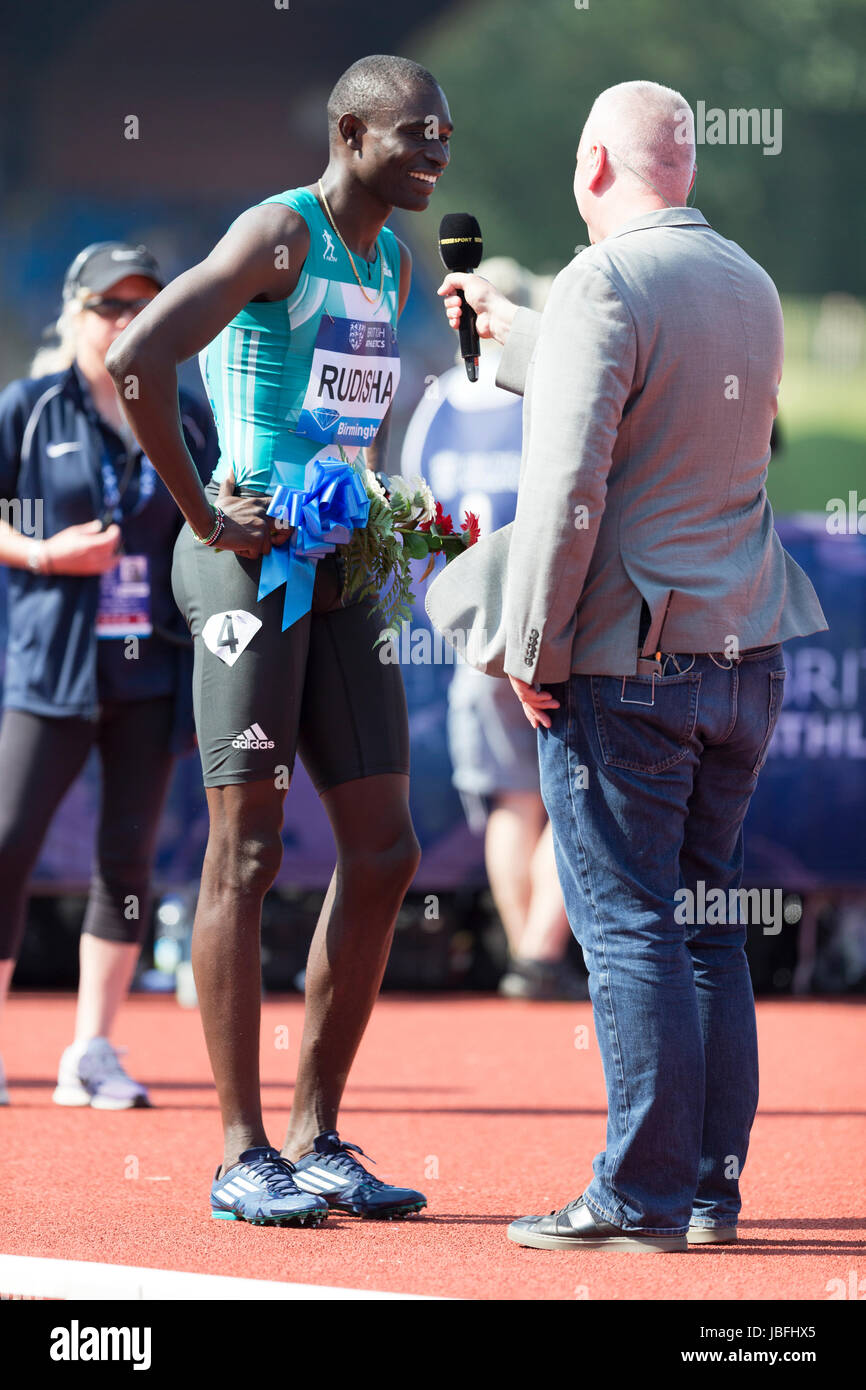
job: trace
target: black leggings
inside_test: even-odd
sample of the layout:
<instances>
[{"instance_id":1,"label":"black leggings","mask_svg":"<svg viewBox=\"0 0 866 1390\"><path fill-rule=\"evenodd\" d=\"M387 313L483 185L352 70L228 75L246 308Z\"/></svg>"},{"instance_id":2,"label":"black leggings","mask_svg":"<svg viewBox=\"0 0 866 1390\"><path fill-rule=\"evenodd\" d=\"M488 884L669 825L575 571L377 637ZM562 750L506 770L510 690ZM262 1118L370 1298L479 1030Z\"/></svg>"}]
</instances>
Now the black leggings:
<instances>
[{"instance_id":1,"label":"black leggings","mask_svg":"<svg viewBox=\"0 0 866 1390\"><path fill-rule=\"evenodd\" d=\"M98 748L102 774L102 792L97 849L83 931L106 940L134 943L141 941L149 916L150 878L159 821L174 761L169 749L173 718L173 698L103 704L98 719L49 718L18 710L5 709L0 727L0 960L17 959L24 930L29 881L51 821L63 797L81 771L92 746Z\"/></svg>"}]
</instances>

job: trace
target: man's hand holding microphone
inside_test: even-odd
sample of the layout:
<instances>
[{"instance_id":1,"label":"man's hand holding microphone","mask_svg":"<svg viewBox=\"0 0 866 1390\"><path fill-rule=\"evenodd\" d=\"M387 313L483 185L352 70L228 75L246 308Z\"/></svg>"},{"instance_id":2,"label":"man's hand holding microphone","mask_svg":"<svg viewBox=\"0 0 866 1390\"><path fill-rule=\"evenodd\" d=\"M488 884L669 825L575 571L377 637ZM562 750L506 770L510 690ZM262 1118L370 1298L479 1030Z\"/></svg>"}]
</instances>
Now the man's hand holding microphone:
<instances>
[{"instance_id":1,"label":"man's hand holding microphone","mask_svg":"<svg viewBox=\"0 0 866 1390\"><path fill-rule=\"evenodd\" d=\"M479 225L475 217L467 213L452 213L443 217L440 223L438 244L440 257L448 273L438 291L439 296L445 296L446 313L451 325L459 334L460 348L469 380L475 382L478 378L479 338L494 338L503 344L517 308L482 277L474 273L482 258L483 242Z\"/></svg>"},{"instance_id":2,"label":"man's hand holding microphone","mask_svg":"<svg viewBox=\"0 0 866 1390\"><path fill-rule=\"evenodd\" d=\"M493 339L504 345L516 311L517 307L484 278L476 273L449 272L436 292L443 298L446 315L452 328L459 332L464 300L475 313L478 338Z\"/></svg>"}]
</instances>

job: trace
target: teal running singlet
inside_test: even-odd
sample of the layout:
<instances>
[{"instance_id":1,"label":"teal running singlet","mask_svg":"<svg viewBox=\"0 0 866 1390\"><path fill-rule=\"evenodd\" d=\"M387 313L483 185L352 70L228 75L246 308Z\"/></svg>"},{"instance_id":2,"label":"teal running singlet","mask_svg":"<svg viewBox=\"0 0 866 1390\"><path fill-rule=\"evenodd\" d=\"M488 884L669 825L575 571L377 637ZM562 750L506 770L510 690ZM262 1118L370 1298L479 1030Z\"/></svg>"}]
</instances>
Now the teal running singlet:
<instances>
[{"instance_id":1,"label":"teal running singlet","mask_svg":"<svg viewBox=\"0 0 866 1390\"><path fill-rule=\"evenodd\" d=\"M284 301L249 302L199 355L200 367L218 431L221 456L213 477L220 482L232 468L237 485L269 493L278 484L303 487L307 465L312 459L341 458L354 462L360 448L372 441L397 388L400 367L396 335L400 270L400 249L394 234L384 226L377 241L385 264L381 298L377 293L381 269L378 258L371 268L355 257L362 278L369 269L366 300L355 278L348 256L313 193L300 187L265 199L262 204L280 202L300 213L310 230L310 248L295 291Z\"/></svg>"}]
</instances>

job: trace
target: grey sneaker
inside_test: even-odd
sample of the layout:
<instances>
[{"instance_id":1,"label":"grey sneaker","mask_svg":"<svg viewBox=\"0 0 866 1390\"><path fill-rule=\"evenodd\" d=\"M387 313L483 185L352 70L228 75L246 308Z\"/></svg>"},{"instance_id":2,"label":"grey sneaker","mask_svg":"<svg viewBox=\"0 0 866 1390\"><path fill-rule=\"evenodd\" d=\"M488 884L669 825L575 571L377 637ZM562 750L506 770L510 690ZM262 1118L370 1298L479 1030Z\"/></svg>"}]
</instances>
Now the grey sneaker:
<instances>
[{"instance_id":1,"label":"grey sneaker","mask_svg":"<svg viewBox=\"0 0 866 1390\"><path fill-rule=\"evenodd\" d=\"M5 1105L9 1105L10 1101L9 1095L6 1084L6 1079L5 1070L2 1058L0 1056L0 1106Z\"/></svg>"},{"instance_id":2,"label":"grey sneaker","mask_svg":"<svg viewBox=\"0 0 866 1390\"><path fill-rule=\"evenodd\" d=\"M97 1109L116 1110L150 1106L150 1101L145 1087L128 1076L119 1060L119 1055L125 1054L126 1049L115 1049L107 1038L93 1038L83 1048L77 1043L66 1048L61 1058L57 1086L53 1094L54 1104L71 1107L90 1106Z\"/></svg>"},{"instance_id":3,"label":"grey sneaker","mask_svg":"<svg viewBox=\"0 0 866 1390\"><path fill-rule=\"evenodd\" d=\"M510 958L508 972L499 981L498 992L505 997L541 1001L581 1001L589 998L588 983L566 962L549 962Z\"/></svg>"}]
</instances>

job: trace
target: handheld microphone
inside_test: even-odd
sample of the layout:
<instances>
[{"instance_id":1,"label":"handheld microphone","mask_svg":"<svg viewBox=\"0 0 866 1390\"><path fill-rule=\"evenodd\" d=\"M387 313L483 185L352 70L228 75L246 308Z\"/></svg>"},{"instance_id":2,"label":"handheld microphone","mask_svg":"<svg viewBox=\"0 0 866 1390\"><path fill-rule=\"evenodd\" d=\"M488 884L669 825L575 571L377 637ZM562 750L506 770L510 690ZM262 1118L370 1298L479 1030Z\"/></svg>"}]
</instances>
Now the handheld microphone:
<instances>
[{"instance_id":1,"label":"handheld microphone","mask_svg":"<svg viewBox=\"0 0 866 1390\"><path fill-rule=\"evenodd\" d=\"M452 213L444 216L440 223L438 243L440 256L446 270L465 273L474 271L482 259L483 243L479 225L475 217L467 213ZM461 302L461 316L459 330L460 350L469 380L477 382L480 347L477 330L475 310L467 304L462 291L457 289Z\"/></svg>"}]
</instances>

